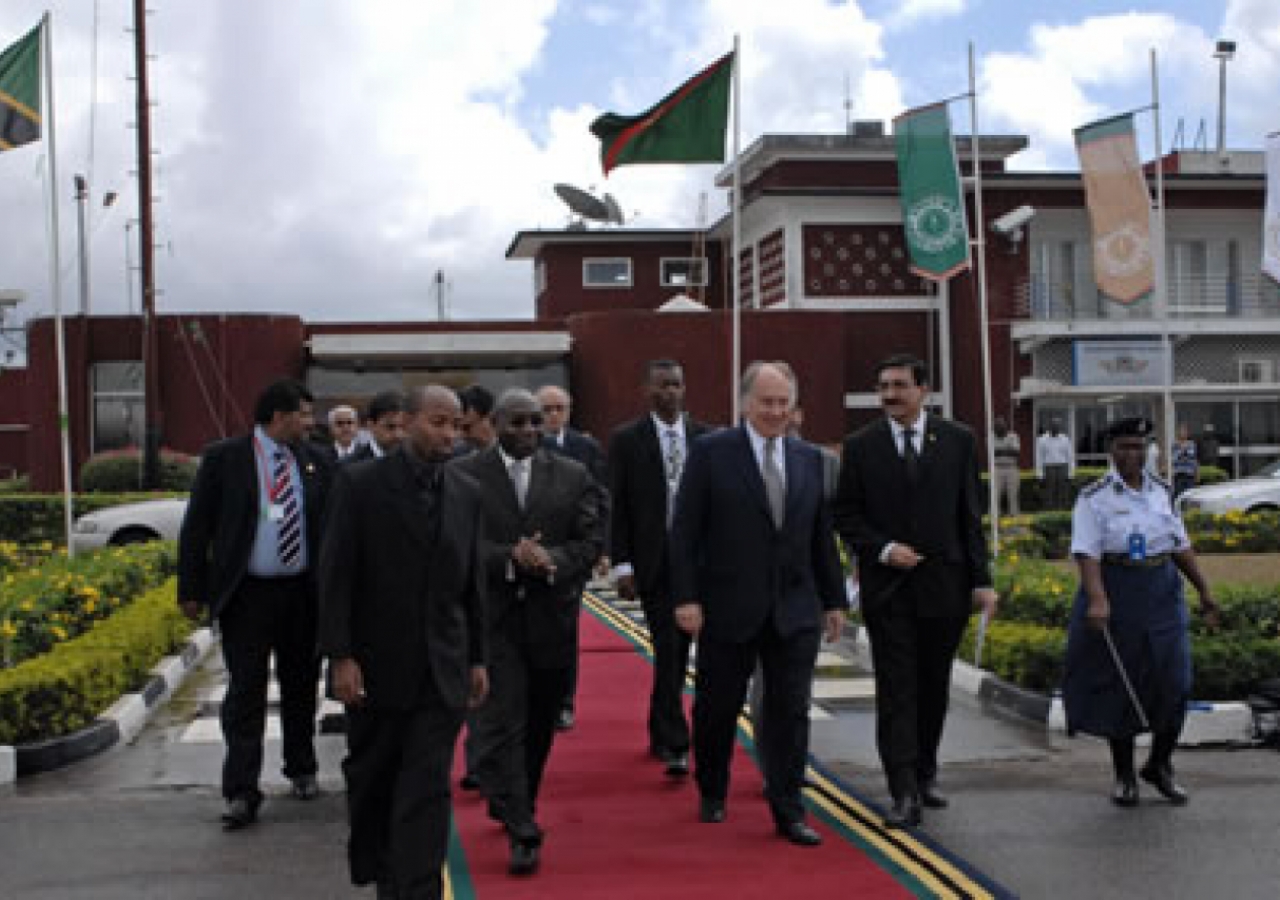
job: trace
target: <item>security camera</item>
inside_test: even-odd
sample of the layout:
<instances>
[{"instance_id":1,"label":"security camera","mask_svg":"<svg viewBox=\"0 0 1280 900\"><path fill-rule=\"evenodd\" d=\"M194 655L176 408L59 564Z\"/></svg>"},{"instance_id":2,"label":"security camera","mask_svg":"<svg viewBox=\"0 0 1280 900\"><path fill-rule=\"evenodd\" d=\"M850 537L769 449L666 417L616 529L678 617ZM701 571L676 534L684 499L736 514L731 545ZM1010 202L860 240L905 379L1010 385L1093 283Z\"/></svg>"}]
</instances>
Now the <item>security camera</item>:
<instances>
[{"instance_id":1,"label":"security camera","mask_svg":"<svg viewBox=\"0 0 1280 900\"><path fill-rule=\"evenodd\" d=\"M1035 215L1035 208L1029 205L1022 205L994 220L991 225L992 231L1015 240L1021 239L1021 230Z\"/></svg>"}]
</instances>

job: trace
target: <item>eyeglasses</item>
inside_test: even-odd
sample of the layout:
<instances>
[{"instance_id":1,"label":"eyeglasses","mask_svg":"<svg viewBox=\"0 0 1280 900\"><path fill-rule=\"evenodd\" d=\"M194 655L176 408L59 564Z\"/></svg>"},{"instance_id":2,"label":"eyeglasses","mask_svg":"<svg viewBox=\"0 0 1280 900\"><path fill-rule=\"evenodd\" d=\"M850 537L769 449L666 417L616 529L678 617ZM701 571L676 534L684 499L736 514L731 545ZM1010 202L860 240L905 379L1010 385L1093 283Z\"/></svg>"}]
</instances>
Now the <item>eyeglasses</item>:
<instances>
[{"instance_id":1,"label":"eyeglasses","mask_svg":"<svg viewBox=\"0 0 1280 900\"><path fill-rule=\"evenodd\" d=\"M563 404L543 404L542 409L544 413L551 412L562 412L566 410L567 406Z\"/></svg>"},{"instance_id":2,"label":"eyeglasses","mask_svg":"<svg viewBox=\"0 0 1280 900\"><path fill-rule=\"evenodd\" d=\"M335 420L333 423L334 427L353 427L357 424L355 420Z\"/></svg>"},{"instance_id":3,"label":"eyeglasses","mask_svg":"<svg viewBox=\"0 0 1280 900\"><path fill-rule=\"evenodd\" d=\"M542 426L544 420L541 414L533 413L535 414L513 414L506 420L511 427L518 428L522 428L528 426L538 428Z\"/></svg>"}]
</instances>

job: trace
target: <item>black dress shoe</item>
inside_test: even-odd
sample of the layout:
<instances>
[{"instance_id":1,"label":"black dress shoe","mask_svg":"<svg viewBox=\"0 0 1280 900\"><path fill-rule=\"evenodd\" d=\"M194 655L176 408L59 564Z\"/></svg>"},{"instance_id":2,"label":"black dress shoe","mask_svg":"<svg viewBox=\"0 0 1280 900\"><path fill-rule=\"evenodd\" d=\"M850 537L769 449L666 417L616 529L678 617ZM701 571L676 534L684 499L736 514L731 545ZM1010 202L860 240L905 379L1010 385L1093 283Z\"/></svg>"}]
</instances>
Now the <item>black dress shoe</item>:
<instances>
[{"instance_id":1,"label":"black dress shoe","mask_svg":"<svg viewBox=\"0 0 1280 900\"><path fill-rule=\"evenodd\" d=\"M884 823L887 828L897 829L922 825L923 818L920 800L917 795L907 795L895 800L893 805L884 817Z\"/></svg>"},{"instance_id":2,"label":"black dress shoe","mask_svg":"<svg viewBox=\"0 0 1280 900\"><path fill-rule=\"evenodd\" d=\"M722 823L726 817L726 811L724 801L704 797L700 799L699 814L699 821L706 823Z\"/></svg>"},{"instance_id":3,"label":"black dress shoe","mask_svg":"<svg viewBox=\"0 0 1280 900\"><path fill-rule=\"evenodd\" d=\"M1153 785L1161 795L1175 805L1185 805L1189 799L1188 793L1174 779L1171 767L1165 766L1160 766L1149 763L1138 772L1142 779Z\"/></svg>"},{"instance_id":4,"label":"black dress shoe","mask_svg":"<svg viewBox=\"0 0 1280 900\"><path fill-rule=\"evenodd\" d=\"M291 794L296 799L307 801L316 799L321 792L315 775L308 774L291 779L292 783Z\"/></svg>"},{"instance_id":5,"label":"black dress shoe","mask_svg":"<svg viewBox=\"0 0 1280 900\"><path fill-rule=\"evenodd\" d=\"M230 831L242 829L256 822L258 809L261 803L261 798L244 795L230 799L222 816L224 830Z\"/></svg>"},{"instance_id":6,"label":"black dress shoe","mask_svg":"<svg viewBox=\"0 0 1280 900\"><path fill-rule=\"evenodd\" d=\"M669 751L666 755L665 761L666 765L665 770L666 775L672 777L683 777L688 776L690 769L688 752L683 752Z\"/></svg>"},{"instance_id":7,"label":"black dress shoe","mask_svg":"<svg viewBox=\"0 0 1280 900\"><path fill-rule=\"evenodd\" d=\"M1128 808L1136 807L1139 803L1139 791L1136 779L1131 776L1117 778L1114 784L1111 799L1115 805Z\"/></svg>"},{"instance_id":8,"label":"black dress shoe","mask_svg":"<svg viewBox=\"0 0 1280 900\"><path fill-rule=\"evenodd\" d=\"M464 790L471 791L478 791L481 786L477 777L470 773L466 773L459 782L460 787Z\"/></svg>"},{"instance_id":9,"label":"black dress shoe","mask_svg":"<svg viewBox=\"0 0 1280 900\"><path fill-rule=\"evenodd\" d=\"M948 799L938 791L936 783L925 783L920 786L919 794L922 805L926 808L935 809L944 809L948 807L949 803Z\"/></svg>"},{"instance_id":10,"label":"black dress shoe","mask_svg":"<svg viewBox=\"0 0 1280 900\"><path fill-rule=\"evenodd\" d=\"M821 845L822 841L822 836L802 821L777 823L777 831L779 835L795 845L810 847Z\"/></svg>"},{"instance_id":11,"label":"black dress shoe","mask_svg":"<svg viewBox=\"0 0 1280 900\"><path fill-rule=\"evenodd\" d=\"M570 709L562 709L558 715L555 725L556 730L561 731L567 731L573 729L576 723L574 710Z\"/></svg>"},{"instance_id":12,"label":"black dress shoe","mask_svg":"<svg viewBox=\"0 0 1280 900\"><path fill-rule=\"evenodd\" d=\"M539 848L538 844L516 840L512 840L509 864L509 874L516 876L524 876L531 875L537 870L539 863Z\"/></svg>"}]
</instances>

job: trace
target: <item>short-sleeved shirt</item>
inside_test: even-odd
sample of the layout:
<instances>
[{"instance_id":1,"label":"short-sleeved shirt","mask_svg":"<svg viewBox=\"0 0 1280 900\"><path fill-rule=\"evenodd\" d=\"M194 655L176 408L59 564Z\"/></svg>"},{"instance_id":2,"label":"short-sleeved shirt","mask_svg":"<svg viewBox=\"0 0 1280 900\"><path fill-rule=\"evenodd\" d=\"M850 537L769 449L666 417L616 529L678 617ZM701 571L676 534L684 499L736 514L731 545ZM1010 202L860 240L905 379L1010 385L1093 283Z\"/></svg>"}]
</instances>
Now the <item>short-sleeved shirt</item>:
<instances>
[{"instance_id":1,"label":"short-sleeved shirt","mask_svg":"<svg viewBox=\"0 0 1280 900\"><path fill-rule=\"evenodd\" d=\"M1123 554L1128 552L1130 536L1136 531L1144 536L1147 555L1151 556L1180 551L1188 548L1190 544L1183 522L1173 509L1168 484L1144 471L1141 491L1130 488L1113 468L1107 474L1084 489L1077 499L1073 513L1071 553L1097 559L1104 554Z\"/></svg>"}]
</instances>

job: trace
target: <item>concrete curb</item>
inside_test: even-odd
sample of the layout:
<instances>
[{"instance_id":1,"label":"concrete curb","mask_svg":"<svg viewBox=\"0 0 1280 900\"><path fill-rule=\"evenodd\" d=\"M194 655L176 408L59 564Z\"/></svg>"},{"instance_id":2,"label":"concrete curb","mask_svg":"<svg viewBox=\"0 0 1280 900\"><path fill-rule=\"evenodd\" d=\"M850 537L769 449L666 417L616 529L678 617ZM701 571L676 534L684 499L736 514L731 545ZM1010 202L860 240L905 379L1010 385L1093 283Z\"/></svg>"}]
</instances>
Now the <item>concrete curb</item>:
<instances>
[{"instance_id":1,"label":"concrete curb","mask_svg":"<svg viewBox=\"0 0 1280 900\"><path fill-rule=\"evenodd\" d=\"M121 742L127 743L135 738L158 708L163 705L197 665L204 659L214 645L215 639L210 629L202 628L195 631L177 654L163 659L151 670L152 674L140 692L124 694L88 726L71 734L48 740L14 747L0 746L0 785L13 782L16 778L62 767L78 761Z\"/></svg>"},{"instance_id":2,"label":"concrete curb","mask_svg":"<svg viewBox=\"0 0 1280 900\"><path fill-rule=\"evenodd\" d=\"M1065 734L1065 724L1060 715L1052 715L1054 703L1051 697L1021 688L958 658L952 665L952 690L971 697L1004 713L1045 725L1046 729L1057 734ZM1194 701L1188 705L1187 716L1179 743L1182 747L1231 745L1236 746L1255 744L1253 710L1244 702L1206 702ZM856 648L870 652L865 629L860 629L855 641Z\"/></svg>"}]
</instances>

